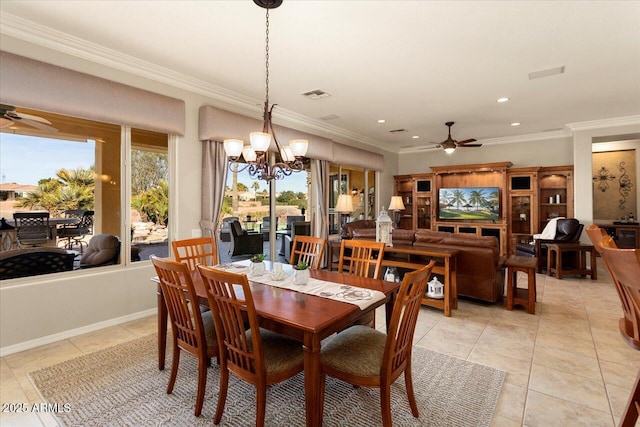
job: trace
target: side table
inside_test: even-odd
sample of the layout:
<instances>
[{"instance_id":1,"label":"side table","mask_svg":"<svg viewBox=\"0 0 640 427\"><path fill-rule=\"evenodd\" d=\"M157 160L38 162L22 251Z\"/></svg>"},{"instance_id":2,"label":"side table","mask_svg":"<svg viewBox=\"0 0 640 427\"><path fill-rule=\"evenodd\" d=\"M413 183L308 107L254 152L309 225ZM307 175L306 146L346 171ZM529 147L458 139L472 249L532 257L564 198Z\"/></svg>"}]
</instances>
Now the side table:
<instances>
[{"instance_id":1,"label":"side table","mask_svg":"<svg viewBox=\"0 0 640 427\"><path fill-rule=\"evenodd\" d=\"M507 310L512 310L514 305L522 305L526 307L529 314L535 314L535 304L537 296L536 283L536 275L537 257L514 256L510 256L506 262L507 272L507 301L506 306ZM527 289L517 288L517 271L524 272L528 277L528 285Z\"/></svg>"},{"instance_id":2,"label":"side table","mask_svg":"<svg viewBox=\"0 0 640 427\"><path fill-rule=\"evenodd\" d=\"M554 272L557 279L562 279L563 275L572 274L578 274L584 277L588 274L592 280L597 280L596 252L593 245L589 245L577 243L559 243L555 244L547 244L548 251L547 260L547 273L550 277ZM564 253L574 253L574 267L564 267L562 261ZM586 253L590 252L590 268L586 264Z\"/></svg>"}]
</instances>

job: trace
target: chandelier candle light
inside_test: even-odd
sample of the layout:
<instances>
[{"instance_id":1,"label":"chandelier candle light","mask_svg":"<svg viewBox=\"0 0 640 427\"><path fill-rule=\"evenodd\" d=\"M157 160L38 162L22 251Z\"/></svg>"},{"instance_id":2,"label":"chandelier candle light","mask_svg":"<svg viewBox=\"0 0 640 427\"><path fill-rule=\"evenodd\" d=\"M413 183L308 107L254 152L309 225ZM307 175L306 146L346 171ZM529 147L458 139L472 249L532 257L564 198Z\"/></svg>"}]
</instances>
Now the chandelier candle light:
<instances>
[{"instance_id":1,"label":"chandelier candle light","mask_svg":"<svg viewBox=\"0 0 640 427\"><path fill-rule=\"evenodd\" d=\"M269 10L276 8L282 4L282 0L253 0L257 5L266 9L266 59L265 63L266 73L266 94L263 113L263 128L261 132L250 132L250 145L244 145L244 141L240 139L224 139L224 149L230 161L228 169L233 170L242 155L246 164L237 168L238 173L248 169L251 178L269 181L276 179L281 179L292 174L304 170L303 160L308 148L308 140L302 139L289 140L289 145L281 145L277 139L272 124L272 111L277 104L269 105ZM268 154L272 139L275 143L277 151L280 153L281 161L273 164L269 164Z\"/></svg>"}]
</instances>

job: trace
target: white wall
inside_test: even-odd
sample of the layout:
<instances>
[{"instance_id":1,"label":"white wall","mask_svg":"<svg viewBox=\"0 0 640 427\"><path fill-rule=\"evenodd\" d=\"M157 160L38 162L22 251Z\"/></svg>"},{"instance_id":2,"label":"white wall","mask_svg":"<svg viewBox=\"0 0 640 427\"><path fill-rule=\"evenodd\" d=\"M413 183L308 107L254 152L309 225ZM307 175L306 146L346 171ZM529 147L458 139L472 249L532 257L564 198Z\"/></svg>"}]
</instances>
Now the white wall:
<instances>
[{"instance_id":1,"label":"white wall","mask_svg":"<svg viewBox=\"0 0 640 427\"><path fill-rule=\"evenodd\" d=\"M403 153L399 157L399 174L424 173L431 172L430 166L440 166L500 162L510 161L514 167L539 166L553 166L573 164L573 142L571 137L540 140L534 140L516 143L484 145L477 148L460 148L450 155L445 153L442 149L429 150L424 152Z\"/></svg>"}]
</instances>

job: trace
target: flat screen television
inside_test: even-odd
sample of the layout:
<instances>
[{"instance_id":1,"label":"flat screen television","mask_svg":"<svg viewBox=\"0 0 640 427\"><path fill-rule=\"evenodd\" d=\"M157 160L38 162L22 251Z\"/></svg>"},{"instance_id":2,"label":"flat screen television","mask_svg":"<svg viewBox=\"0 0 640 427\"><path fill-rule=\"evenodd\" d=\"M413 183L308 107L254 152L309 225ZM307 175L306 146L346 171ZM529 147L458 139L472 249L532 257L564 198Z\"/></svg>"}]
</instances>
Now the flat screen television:
<instances>
[{"instance_id":1,"label":"flat screen television","mask_svg":"<svg viewBox=\"0 0 640 427\"><path fill-rule=\"evenodd\" d=\"M499 187L461 187L459 188L440 188L438 196L438 220L445 220L484 221L493 221L500 220L500 211L501 207L500 198L500 191Z\"/></svg>"}]
</instances>

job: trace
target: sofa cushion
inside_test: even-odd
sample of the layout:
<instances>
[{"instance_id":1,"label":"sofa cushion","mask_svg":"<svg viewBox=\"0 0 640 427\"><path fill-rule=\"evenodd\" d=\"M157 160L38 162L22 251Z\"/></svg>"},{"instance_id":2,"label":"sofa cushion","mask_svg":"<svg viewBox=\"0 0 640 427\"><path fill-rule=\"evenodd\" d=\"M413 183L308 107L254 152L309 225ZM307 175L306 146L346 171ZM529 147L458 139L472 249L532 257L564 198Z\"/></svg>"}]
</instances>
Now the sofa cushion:
<instances>
[{"instance_id":1,"label":"sofa cushion","mask_svg":"<svg viewBox=\"0 0 640 427\"><path fill-rule=\"evenodd\" d=\"M394 229L392 233L392 240L393 244L398 245L412 245L414 241L415 236L415 232L412 230L398 229Z\"/></svg>"},{"instance_id":2,"label":"sofa cushion","mask_svg":"<svg viewBox=\"0 0 640 427\"><path fill-rule=\"evenodd\" d=\"M359 220L346 223L342 226L341 237L343 239L353 239L353 233L352 235L353 230L360 229L376 229L376 221L372 220Z\"/></svg>"},{"instance_id":3,"label":"sofa cushion","mask_svg":"<svg viewBox=\"0 0 640 427\"><path fill-rule=\"evenodd\" d=\"M364 228L360 229L354 229L351 234L353 239L371 240L375 240L376 238L376 228Z\"/></svg>"}]
</instances>

